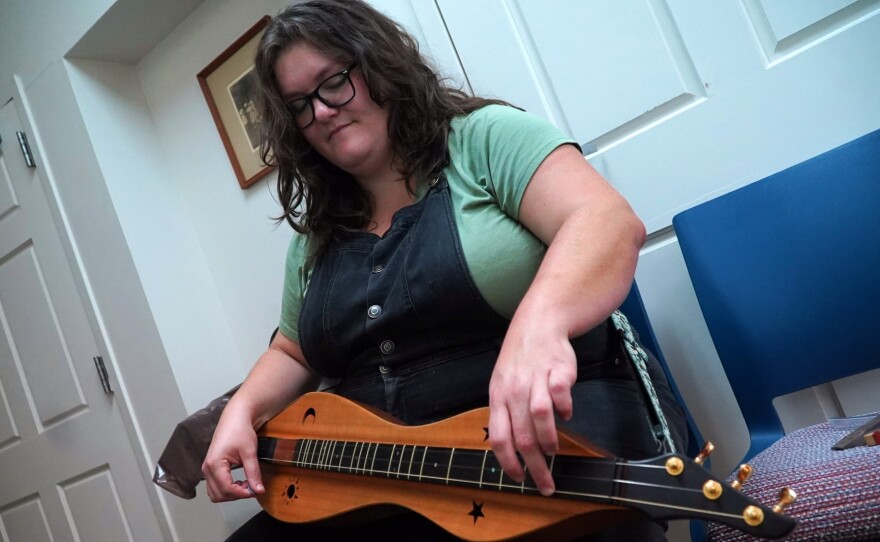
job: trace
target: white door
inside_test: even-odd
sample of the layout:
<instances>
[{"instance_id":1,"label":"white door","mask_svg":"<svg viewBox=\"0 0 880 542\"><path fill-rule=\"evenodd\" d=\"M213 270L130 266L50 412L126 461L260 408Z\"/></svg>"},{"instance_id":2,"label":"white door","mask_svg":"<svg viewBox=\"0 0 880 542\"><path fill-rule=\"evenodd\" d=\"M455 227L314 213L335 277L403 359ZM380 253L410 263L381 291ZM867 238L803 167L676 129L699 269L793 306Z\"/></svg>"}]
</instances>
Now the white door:
<instances>
[{"instance_id":1,"label":"white door","mask_svg":"<svg viewBox=\"0 0 880 542\"><path fill-rule=\"evenodd\" d=\"M163 537L113 393L104 392L93 358L100 355L37 169L27 167L16 134L22 129L14 101L0 109L0 305L0 473L0 534L6 542L80 541L84 542L159 541Z\"/></svg>"}]
</instances>

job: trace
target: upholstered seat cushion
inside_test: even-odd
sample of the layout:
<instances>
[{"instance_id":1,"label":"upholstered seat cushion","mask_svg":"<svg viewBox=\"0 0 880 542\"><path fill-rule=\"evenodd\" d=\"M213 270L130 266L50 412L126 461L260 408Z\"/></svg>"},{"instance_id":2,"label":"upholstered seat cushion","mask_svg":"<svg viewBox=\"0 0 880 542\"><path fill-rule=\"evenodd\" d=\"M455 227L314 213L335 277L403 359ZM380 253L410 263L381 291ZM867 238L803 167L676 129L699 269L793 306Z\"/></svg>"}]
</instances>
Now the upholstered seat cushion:
<instances>
[{"instance_id":1,"label":"upholstered seat cushion","mask_svg":"<svg viewBox=\"0 0 880 542\"><path fill-rule=\"evenodd\" d=\"M844 450L832 450L832 445L845 436L849 430L832 429L827 422L790 433L753 458L749 463L754 468L754 474L743 487L743 491L762 503L770 505L777 503L781 488L788 486L796 491L798 499L785 510L786 514L797 519L798 525L788 538L786 542L827 541L867 541L880 540L880 446L860 446ZM713 523L708 529L709 541L750 541L759 539Z\"/></svg>"}]
</instances>

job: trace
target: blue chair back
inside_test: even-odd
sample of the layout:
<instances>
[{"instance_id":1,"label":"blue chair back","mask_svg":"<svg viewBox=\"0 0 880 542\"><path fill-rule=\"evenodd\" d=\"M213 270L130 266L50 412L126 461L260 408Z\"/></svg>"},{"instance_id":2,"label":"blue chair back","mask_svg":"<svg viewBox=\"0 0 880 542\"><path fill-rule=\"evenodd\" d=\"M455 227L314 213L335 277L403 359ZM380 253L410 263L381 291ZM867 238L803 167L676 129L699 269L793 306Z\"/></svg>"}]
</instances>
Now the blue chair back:
<instances>
[{"instance_id":1,"label":"blue chair back","mask_svg":"<svg viewBox=\"0 0 880 542\"><path fill-rule=\"evenodd\" d=\"M783 436L782 425L771 403L778 396L880 367L880 351L876 338L880 316L880 129L788 169L678 214L673 223L696 294L719 356L750 432L751 442L746 461Z\"/></svg>"}]
</instances>

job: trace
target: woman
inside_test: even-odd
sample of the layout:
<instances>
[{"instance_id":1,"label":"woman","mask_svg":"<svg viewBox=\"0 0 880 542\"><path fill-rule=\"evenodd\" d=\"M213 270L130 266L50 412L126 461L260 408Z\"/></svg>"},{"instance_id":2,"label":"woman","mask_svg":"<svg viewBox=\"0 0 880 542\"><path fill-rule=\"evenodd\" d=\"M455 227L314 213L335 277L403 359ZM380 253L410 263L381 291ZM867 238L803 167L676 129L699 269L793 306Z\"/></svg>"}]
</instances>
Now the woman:
<instances>
[{"instance_id":1,"label":"woman","mask_svg":"<svg viewBox=\"0 0 880 542\"><path fill-rule=\"evenodd\" d=\"M506 105L445 88L419 54L415 41L393 22L361 1L319 0L292 5L271 21L260 43L256 63L263 93L264 157L279 165L278 191L284 218L297 232L288 254L280 331L224 411L203 467L211 500L228 501L263 493L253 431L301 394L315 388L321 376L342 379L335 392L378 407L410 424L428 423L477 406L490 405L489 435L493 451L506 474L520 482L528 474L545 496L555 489L544 457L557 451L556 420L617 455L636 459L660 453L647 406L610 317L630 288L645 229L623 198L584 160L575 144L548 123ZM233 540L271 540L273 536L315 536L313 528L278 523L261 513L233 535ZM443 531L416 517L404 516L373 527L358 527L359 538L397 528L409 539L450 539ZM654 360L648 366L674 438L682 447L683 421ZM602 532L589 540L664 540L663 529L648 522ZM243 464L246 481L233 481L229 466Z\"/></svg>"}]
</instances>

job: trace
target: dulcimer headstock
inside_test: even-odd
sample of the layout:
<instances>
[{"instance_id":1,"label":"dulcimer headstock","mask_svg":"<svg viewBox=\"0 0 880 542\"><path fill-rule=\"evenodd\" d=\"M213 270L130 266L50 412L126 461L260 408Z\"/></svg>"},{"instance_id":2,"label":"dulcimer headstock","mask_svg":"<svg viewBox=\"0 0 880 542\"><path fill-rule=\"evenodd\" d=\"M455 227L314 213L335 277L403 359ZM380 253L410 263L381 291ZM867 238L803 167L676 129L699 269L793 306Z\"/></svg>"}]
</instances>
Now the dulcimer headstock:
<instances>
[{"instance_id":1,"label":"dulcimer headstock","mask_svg":"<svg viewBox=\"0 0 880 542\"><path fill-rule=\"evenodd\" d=\"M693 459L677 454L669 454L642 461L629 461L622 467L625 472L616 477L625 481L620 499L621 503L641 510L656 520L683 519L702 519L727 525L738 530L763 538L781 538L790 533L796 524L796 520L783 514L784 508L795 500L797 494L790 488L781 488L779 502L769 506L763 504L742 492L741 488L753 471L747 463L739 467L736 479L731 485L714 477L702 464L714 447L708 442L697 458Z\"/></svg>"}]
</instances>

